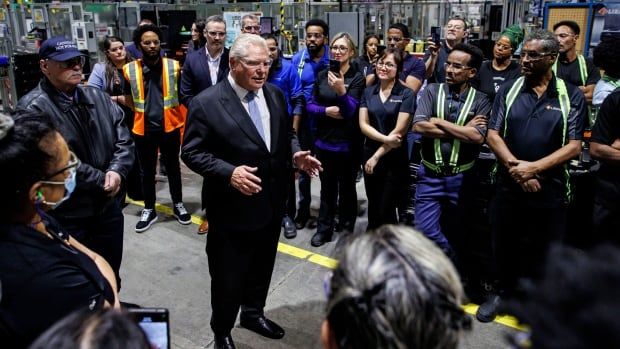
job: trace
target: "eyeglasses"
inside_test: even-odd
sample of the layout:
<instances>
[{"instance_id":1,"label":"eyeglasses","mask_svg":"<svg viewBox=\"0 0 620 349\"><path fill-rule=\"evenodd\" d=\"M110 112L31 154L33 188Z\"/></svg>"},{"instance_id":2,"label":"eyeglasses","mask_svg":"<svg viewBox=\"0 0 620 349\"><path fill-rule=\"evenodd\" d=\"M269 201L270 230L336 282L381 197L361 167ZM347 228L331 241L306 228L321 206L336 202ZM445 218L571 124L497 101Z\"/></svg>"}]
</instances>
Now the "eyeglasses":
<instances>
[{"instance_id":1,"label":"eyeglasses","mask_svg":"<svg viewBox=\"0 0 620 349\"><path fill-rule=\"evenodd\" d=\"M387 40L389 42L399 42L405 39L401 37L388 37Z\"/></svg>"},{"instance_id":2,"label":"eyeglasses","mask_svg":"<svg viewBox=\"0 0 620 349\"><path fill-rule=\"evenodd\" d=\"M575 36L575 34L567 33L557 33L559 34L554 34L554 35L557 39L558 37L564 39L570 36Z\"/></svg>"},{"instance_id":3,"label":"eyeglasses","mask_svg":"<svg viewBox=\"0 0 620 349\"><path fill-rule=\"evenodd\" d=\"M458 63L446 62L444 65L445 69L451 68L454 70L458 71L472 69L472 67L468 67Z\"/></svg>"},{"instance_id":4,"label":"eyeglasses","mask_svg":"<svg viewBox=\"0 0 620 349\"><path fill-rule=\"evenodd\" d=\"M261 28L261 26L244 26L243 28L246 32L257 31L255 32L260 32Z\"/></svg>"},{"instance_id":5,"label":"eyeglasses","mask_svg":"<svg viewBox=\"0 0 620 349\"><path fill-rule=\"evenodd\" d=\"M70 157L67 166L64 167L43 178L42 183L51 184L56 184L58 185L66 183L64 181L60 182L54 181L47 181L47 179L53 178L59 174L63 173L68 170L71 172L67 178L70 178L76 172L79 165L80 161L74 153L71 150L69 153Z\"/></svg>"},{"instance_id":6,"label":"eyeglasses","mask_svg":"<svg viewBox=\"0 0 620 349\"><path fill-rule=\"evenodd\" d=\"M151 46L151 45L155 46L159 46L161 42L159 41L161 40L154 40L152 41L148 40L146 41L142 41L141 44L145 46Z\"/></svg>"},{"instance_id":7,"label":"eyeglasses","mask_svg":"<svg viewBox=\"0 0 620 349\"><path fill-rule=\"evenodd\" d=\"M335 51L346 53L349 49L349 47L345 46L331 46L330 49L332 51L337 52Z\"/></svg>"},{"instance_id":8,"label":"eyeglasses","mask_svg":"<svg viewBox=\"0 0 620 349\"><path fill-rule=\"evenodd\" d=\"M511 50L512 48L511 46L505 45L498 42L497 43L496 41L495 46L501 49L502 50Z\"/></svg>"},{"instance_id":9,"label":"eyeglasses","mask_svg":"<svg viewBox=\"0 0 620 349\"><path fill-rule=\"evenodd\" d=\"M397 66L391 63L377 62L376 64L377 68L382 68L393 69Z\"/></svg>"},{"instance_id":10,"label":"eyeglasses","mask_svg":"<svg viewBox=\"0 0 620 349\"><path fill-rule=\"evenodd\" d=\"M77 64L81 67L83 67L85 63L85 57L83 56L79 56L63 61L59 61L51 60L53 61L57 64L59 68L64 69L69 69L75 67Z\"/></svg>"},{"instance_id":11,"label":"eyeglasses","mask_svg":"<svg viewBox=\"0 0 620 349\"><path fill-rule=\"evenodd\" d=\"M261 67L267 69L271 66L273 62L272 60L262 61L252 61L244 59L240 59L240 62L246 66L253 69L257 69Z\"/></svg>"},{"instance_id":12,"label":"eyeglasses","mask_svg":"<svg viewBox=\"0 0 620 349\"><path fill-rule=\"evenodd\" d=\"M307 33L306 36L306 38L311 39L313 38L320 39L324 37L324 35L320 33Z\"/></svg>"},{"instance_id":13,"label":"eyeglasses","mask_svg":"<svg viewBox=\"0 0 620 349\"><path fill-rule=\"evenodd\" d=\"M206 34L212 37L225 37L226 35L226 33L224 32L206 31L205 32Z\"/></svg>"},{"instance_id":14,"label":"eyeglasses","mask_svg":"<svg viewBox=\"0 0 620 349\"><path fill-rule=\"evenodd\" d=\"M553 52L548 52L540 53L536 51L521 51L520 54L521 59L523 59L526 57L528 57L530 61L535 61L540 60L546 56L550 55L554 55L557 53Z\"/></svg>"},{"instance_id":15,"label":"eyeglasses","mask_svg":"<svg viewBox=\"0 0 620 349\"><path fill-rule=\"evenodd\" d=\"M446 24L446 29L451 29L460 30L464 29L464 26L462 25L452 25L448 24L447 26Z\"/></svg>"}]
</instances>

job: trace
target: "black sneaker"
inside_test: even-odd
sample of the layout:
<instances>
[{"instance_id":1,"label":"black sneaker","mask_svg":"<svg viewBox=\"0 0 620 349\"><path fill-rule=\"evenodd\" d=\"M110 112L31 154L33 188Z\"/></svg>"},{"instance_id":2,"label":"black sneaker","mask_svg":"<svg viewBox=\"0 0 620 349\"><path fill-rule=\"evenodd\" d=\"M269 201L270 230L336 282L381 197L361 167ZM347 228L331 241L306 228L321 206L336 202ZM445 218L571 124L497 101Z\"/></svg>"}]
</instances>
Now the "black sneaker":
<instances>
[{"instance_id":1,"label":"black sneaker","mask_svg":"<svg viewBox=\"0 0 620 349\"><path fill-rule=\"evenodd\" d=\"M501 303L501 299L499 295L494 293L490 293L487 298L487 299L484 303L480 305L476 313L476 318L481 322L486 323L490 322L494 320L498 313L498 309Z\"/></svg>"},{"instance_id":2,"label":"black sneaker","mask_svg":"<svg viewBox=\"0 0 620 349\"><path fill-rule=\"evenodd\" d=\"M191 216L188 212L184 206L185 205L181 202L174 204L173 213L174 217L177 219L180 224L186 225L191 224Z\"/></svg>"},{"instance_id":3,"label":"black sneaker","mask_svg":"<svg viewBox=\"0 0 620 349\"><path fill-rule=\"evenodd\" d=\"M143 209L141 215L141 217L138 223L136 224L135 231L139 233L143 232L147 230L151 227L151 225L157 221L157 215L154 209Z\"/></svg>"},{"instance_id":4,"label":"black sneaker","mask_svg":"<svg viewBox=\"0 0 620 349\"><path fill-rule=\"evenodd\" d=\"M311 245L315 247L319 247L328 242L332 241L332 233L324 232L317 232L312 236L311 241Z\"/></svg>"}]
</instances>

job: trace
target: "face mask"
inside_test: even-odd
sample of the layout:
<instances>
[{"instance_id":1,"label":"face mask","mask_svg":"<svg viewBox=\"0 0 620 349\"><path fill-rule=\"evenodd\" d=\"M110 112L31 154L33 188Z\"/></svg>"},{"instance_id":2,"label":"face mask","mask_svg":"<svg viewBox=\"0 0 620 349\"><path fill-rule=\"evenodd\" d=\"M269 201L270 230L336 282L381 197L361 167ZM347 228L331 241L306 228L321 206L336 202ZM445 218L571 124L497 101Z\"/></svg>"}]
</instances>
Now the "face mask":
<instances>
[{"instance_id":1,"label":"face mask","mask_svg":"<svg viewBox=\"0 0 620 349\"><path fill-rule=\"evenodd\" d=\"M63 198L56 202L43 201L45 204L50 206L52 210L56 209L59 205L68 200L75 189L76 185L76 173L75 168L65 180L64 182L41 181L43 183L55 185L64 185L65 189L65 194Z\"/></svg>"}]
</instances>

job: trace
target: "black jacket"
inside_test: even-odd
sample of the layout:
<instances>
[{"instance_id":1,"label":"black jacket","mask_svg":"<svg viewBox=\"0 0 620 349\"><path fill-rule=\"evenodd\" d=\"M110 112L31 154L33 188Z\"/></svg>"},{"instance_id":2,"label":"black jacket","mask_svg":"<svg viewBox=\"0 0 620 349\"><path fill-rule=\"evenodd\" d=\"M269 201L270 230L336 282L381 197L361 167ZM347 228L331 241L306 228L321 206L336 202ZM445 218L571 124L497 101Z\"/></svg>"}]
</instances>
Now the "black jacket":
<instances>
[{"instance_id":1,"label":"black jacket","mask_svg":"<svg viewBox=\"0 0 620 349\"><path fill-rule=\"evenodd\" d=\"M37 87L21 98L18 103L17 109L43 112L50 115L71 149L81 161L77 171L77 187L69 199L53 211L54 216L67 218L88 217L98 215L112 201L103 189L106 171L116 171L124 180L134 163L134 145L129 132L123 123L123 112L106 93L94 87L79 85L73 102L65 98L44 78Z\"/></svg>"}]
</instances>

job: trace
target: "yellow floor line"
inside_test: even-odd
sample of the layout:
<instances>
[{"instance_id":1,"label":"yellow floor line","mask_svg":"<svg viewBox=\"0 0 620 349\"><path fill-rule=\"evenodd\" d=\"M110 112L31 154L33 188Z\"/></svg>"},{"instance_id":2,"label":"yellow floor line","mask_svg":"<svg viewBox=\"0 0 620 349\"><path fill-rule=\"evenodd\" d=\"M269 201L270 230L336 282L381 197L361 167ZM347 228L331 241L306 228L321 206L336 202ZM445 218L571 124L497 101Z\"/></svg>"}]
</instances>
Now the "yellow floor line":
<instances>
[{"instance_id":1,"label":"yellow floor line","mask_svg":"<svg viewBox=\"0 0 620 349\"><path fill-rule=\"evenodd\" d=\"M305 260L324 267L332 269L337 266L338 260L325 256L291 245L280 242L279 241L277 251L279 252L300 259ZM527 329L522 325L512 316L505 315L503 316L499 316L493 321L495 322L517 330L524 331ZM172 208L158 203L156 203L156 211L169 215L173 214ZM471 303L463 306L466 313L475 316L478 306L478 305ZM200 225L203 221L203 217L196 215L192 215L192 224ZM138 206L144 207L144 202L126 198L126 202Z\"/></svg>"},{"instance_id":2,"label":"yellow floor line","mask_svg":"<svg viewBox=\"0 0 620 349\"><path fill-rule=\"evenodd\" d=\"M277 250L281 253L289 255L293 257L309 261L315 264L332 269L336 267L337 263L335 259L302 249L279 241ZM169 215L173 214L172 208L158 203L157 202L155 208L157 212L160 212ZM203 222L203 217L196 215L192 215L192 223L199 225ZM139 206L144 207L144 201L137 201L127 198L125 202Z\"/></svg>"}]
</instances>

